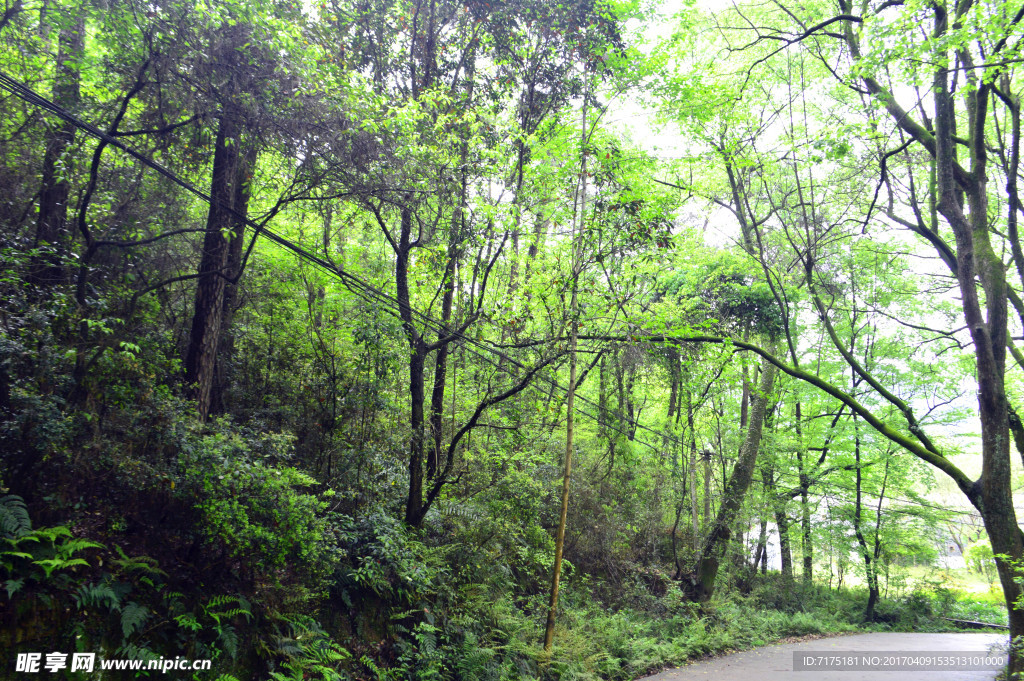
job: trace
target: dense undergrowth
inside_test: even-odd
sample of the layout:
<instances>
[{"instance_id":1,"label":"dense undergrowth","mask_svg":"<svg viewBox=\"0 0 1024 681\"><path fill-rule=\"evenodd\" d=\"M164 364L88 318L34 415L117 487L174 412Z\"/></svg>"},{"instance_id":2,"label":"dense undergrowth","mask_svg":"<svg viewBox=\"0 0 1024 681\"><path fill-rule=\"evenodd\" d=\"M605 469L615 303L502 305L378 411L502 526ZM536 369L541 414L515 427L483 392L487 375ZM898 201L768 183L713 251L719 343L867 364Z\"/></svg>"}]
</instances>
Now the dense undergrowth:
<instances>
[{"instance_id":1,"label":"dense undergrowth","mask_svg":"<svg viewBox=\"0 0 1024 681\"><path fill-rule=\"evenodd\" d=\"M997 602L973 601L938 584L880 604L875 623L862 623L864 593L806 586L733 566L729 585L706 607L689 602L666 572L653 565L622 564L614 576L569 567L554 651L545 655L540 646L552 541L545 531L508 522L509 506L520 503L500 493L440 505L418 533L380 510L365 510L291 465L288 438L262 436L224 420L199 429L168 420L166 428L144 432L161 442L128 459L129 443L83 448L79 457L50 455L64 476L58 485L41 484L33 504L8 494L0 505L4 545L0 557L5 596L2 648L11 651L92 651L106 657L177 657L213 659L214 673L206 679L628 679L690 659L760 645L786 637L852 632L862 629L937 631L951 628L939 615L996 621L1003 614Z\"/></svg>"}]
</instances>

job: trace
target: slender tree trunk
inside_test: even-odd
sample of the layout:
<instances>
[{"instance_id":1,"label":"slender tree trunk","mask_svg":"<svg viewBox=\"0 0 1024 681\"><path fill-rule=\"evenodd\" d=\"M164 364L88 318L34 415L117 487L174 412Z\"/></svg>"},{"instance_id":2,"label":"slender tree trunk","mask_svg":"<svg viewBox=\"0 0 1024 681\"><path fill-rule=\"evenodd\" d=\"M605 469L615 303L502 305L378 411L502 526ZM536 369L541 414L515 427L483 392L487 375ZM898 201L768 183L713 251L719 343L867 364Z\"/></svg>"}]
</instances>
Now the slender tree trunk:
<instances>
[{"instance_id":1,"label":"slender tree trunk","mask_svg":"<svg viewBox=\"0 0 1024 681\"><path fill-rule=\"evenodd\" d=\"M695 555L699 555L701 538L699 519L698 492L697 480L698 458L692 399L692 394L688 388L684 391L686 401L687 423L690 447L688 468L690 493L693 551ZM707 472L705 466L705 478Z\"/></svg>"},{"instance_id":2,"label":"slender tree trunk","mask_svg":"<svg viewBox=\"0 0 1024 681\"><path fill-rule=\"evenodd\" d=\"M683 574L683 568L678 553L678 538L677 534L685 503L685 490L679 502L676 504L674 521L671 532L671 544L674 564L676 569L674 576L675 580L681 578Z\"/></svg>"},{"instance_id":3,"label":"slender tree trunk","mask_svg":"<svg viewBox=\"0 0 1024 681\"><path fill-rule=\"evenodd\" d=\"M854 512L854 529L865 566L865 573L868 590L868 598L865 610L864 619L868 622L873 621L875 607L879 599L879 592L877 570L874 560L874 552L870 551L862 528L862 478L860 438L856 430L856 416L854 416L855 438L854 444L856 481L856 498Z\"/></svg>"},{"instance_id":4,"label":"slender tree trunk","mask_svg":"<svg viewBox=\"0 0 1024 681\"><path fill-rule=\"evenodd\" d=\"M406 525L417 528L422 522L425 513L424 496L424 429L425 383L424 376L427 347L416 327L413 320L408 274L413 222L412 208L407 205L401 208L400 236L397 244L395 266L396 295L404 333L409 346L409 368L408 379L410 406L408 467L409 485L405 516Z\"/></svg>"},{"instance_id":5,"label":"slender tree trunk","mask_svg":"<svg viewBox=\"0 0 1024 681\"><path fill-rule=\"evenodd\" d=\"M405 521L410 527L420 527L425 512L423 498L424 474L423 466L424 450L424 411L425 389L424 375L426 354L422 349L421 341L410 353L409 368L410 419L409 468L409 492L407 498Z\"/></svg>"},{"instance_id":6,"label":"slender tree trunk","mask_svg":"<svg viewBox=\"0 0 1024 681\"><path fill-rule=\"evenodd\" d=\"M803 571L802 572L802 582L808 586L812 583L813 577L813 557L812 528L810 506L806 486L801 491L801 540Z\"/></svg>"},{"instance_id":7,"label":"slender tree trunk","mask_svg":"<svg viewBox=\"0 0 1024 681\"><path fill-rule=\"evenodd\" d=\"M587 123L587 103L585 97L582 109L581 137L580 210L578 216L579 238L574 230L572 245L573 254L572 263L572 287L569 318L570 330L569 348L570 362L570 371L567 402L566 443L559 524L556 537L556 547L549 604L544 637L544 651L548 652L552 649L557 610L569 497L574 444L574 406L576 387L578 323L578 280L582 270L581 243L577 240L582 237L586 206L587 179L587 164L585 155Z\"/></svg>"},{"instance_id":8,"label":"slender tree trunk","mask_svg":"<svg viewBox=\"0 0 1024 681\"><path fill-rule=\"evenodd\" d=\"M448 360L450 353L450 343L445 342L437 349L435 357L434 378L430 406L430 428L432 439L432 445L427 461L427 478L433 479L440 464L440 459L443 448L443 419ZM444 273L441 316L442 325L438 332L439 343L450 331L448 326L451 322L460 245L462 236L462 208L460 204L455 211L452 222L447 253L447 260ZM464 145L463 150L463 166L465 166L466 150ZM467 184L463 181L463 193Z\"/></svg>"},{"instance_id":9,"label":"slender tree trunk","mask_svg":"<svg viewBox=\"0 0 1024 681\"><path fill-rule=\"evenodd\" d=\"M792 579L792 556L789 535L788 503L789 499L788 495L779 493L774 477L774 470L770 467L765 467L764 478L767 489L766 491L771 501L772 511L779 537L780 567L782 576L787 579Z\"/></svg>"},{"instance_id":10,"label":"slender tree trunk","mask_svg":"<svg viewBox=\"0 0 1024 681\"><path fill-rule=\"evenodd\" d=\"M789 532L789 520L787 512L785 500L780 500L777 504L774 515L779 535L781 573L784 578L793 579L792 553Z\"/></svg>"},{"instance_id":11,"label":"slender tree trunk","mask_svg":"<svg viewBox=\"0 0 1024 681\"><path fill-rule=\"evenodd\" d=\"M804 584L809 586L813 580L813 553L811 511L809 500L809 492L810 480L806 466L807 464L804 449L804 440L802 426L801 402L795 399L795 424L797 436L797 461L800 486L801 512L801 542L803 566L802 579Z\"/></svg>"},{"instance_id":12,"label":"slender tree trunk","mask_svg":"<svg viewBox=\"0 0 1024 681\"><path fill-rule=\"evenodd\" d=\"M567 402L566 445L564 461L563 478L559 524L556 536L555 556L544 640L544 650L549 651L552 647L557 610L567 517L574 444L574 408L577 366L575 349L576 341L575 319L573 319L570 341L570 375ZM576 293L574 284L572 309L575 309Z\"/></svg>"},{"instance_id":13,"label":"slender tree trunk","mask_svg":"<svg viewBox=\"0 0 1024 681\"><path fill-rule=\"evenodd\" d=\"M608 407L608 369L606 365L606 359L604 355L600 358L598 367L599 375L598 414L600 420L599 431L606 442L606 452L608 460L608 475L612 471L615 457L615 434L611 428L612 418L611 411Z\"/></svg>"},{"instance_id":14,"label":"slender tree trunk","mask_svg":"<svg viewBox=\"0 0 1024 681\"><path fill-rule=\"evenodd\" d=\"M705 523L711 523L711 492L710 488L711 482L711 466L712 452L707 449L702 453L703 465L703 515Z\"/></svg>"},{"instance_id":15,"label":"slender tree trunk","mask_svg":"<svg viewBox=\"0 0 1024 681\"><path fill-rule=\"evenodd\" d=\"M767 520L763 518L760 522L759 533L753 563L752 562L755 572L761 564L766 563L767 545Z\"/></svg>"},{"instance_id":16,"label":"slender tree trunk","mask_svg":"<svg viewBox=\"0 0 1024 681\"><path fill-rule=\"evenodd\" d=\"M452 316L458 266L462 244L465 237L464 212L468 183L467 173L468 139L463 138L460 150L460 162L461 174L459 195L451 219L442 289L441 327L438 332L438 343L450 332L449 326ZM433 480L441 463L440 459L444 449L443 416L448 364L451 348L450 343L445 342L436 349L433 384L430 406L430 428L432 444L427 461L427 478ZM467 99L471 99L473 94L474 55L468 57L466 95Z\"/></svg>"}]
</instances>

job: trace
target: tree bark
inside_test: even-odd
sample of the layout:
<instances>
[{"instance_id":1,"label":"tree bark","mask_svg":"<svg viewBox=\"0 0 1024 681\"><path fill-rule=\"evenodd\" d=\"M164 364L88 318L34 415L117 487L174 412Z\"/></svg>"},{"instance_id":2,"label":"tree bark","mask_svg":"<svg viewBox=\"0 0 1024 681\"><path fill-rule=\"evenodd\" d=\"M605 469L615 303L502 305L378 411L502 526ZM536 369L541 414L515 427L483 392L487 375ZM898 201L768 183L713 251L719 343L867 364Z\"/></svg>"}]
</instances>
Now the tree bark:
<instances>
[{"instance_id":1,"label":"tree bark","mask_svg":"<svg viewBox=\"0 0 1024 681\"><path fill-rule=\"evenodd\" d=\"M792 553L789 532L789 519L786 508L787 504L787 499L778 499L774 511L774 516L779 536L780 558L780 568L782 576L786 579L792 580L793 576Z\"/></svg>"},{"instance_id":2,"label":"tree bark","mask_svg":"<svg viewBox=\"0 0 1024 681\"><path fill-rule=\"evenodd\" d=\"M468 137L462 140L460 147L460 160L461 176L459 193L451 220L442 285L441 327L437 338L439 343L451 332L447 325L451 323L458 265L462 243L465 237L465 207L468 184L467 160L469 149ZM430 426L432 444L427 461L427 478L434 480L443 450L443 417L450 343L442 343L436 352L433 384L430 407ZM465 97L471 100L474 88L475 58L472 52L467 59L467 79Z\"/></svg>"},{"instance_id":3,"label":"tree bark","mask_svg":"<svg viewBox=\"0 0 1024 681\"><path fill-rule=\"evenodd\" d=\"M189 342L185 358L185 381L191 395L196 401L200 419L205 421L209 415L216 362L224 313L224 301L228 272L229 236L237 226L233 211L239 154L239 139L236 123L230 115L224 114L219 118L211 178L210 193L213 200L209 208L201 259Z\"/></svg>"},{"instance_id":4,"label":"tree bark","mask_svg":"<svg viewBox=\"0 0 1024 681\"><path fill-rule=\"evenodd\" d=\"M692 394L687 386L684 392L686 405L687 423L689 438L689 458L688 469L690 493L691 511L692 539L694 556L699 555L701 538L700 537L697 473L698 452L697 451ZM705 477L707 477L707 469L705 465Z\"/></svg>"},{"instance_id":5,"label":"tree bark","mask_svg":"<svg viewBox=\"0 0 1024 681\"><path fill-rule=\"evenodd\" d=\"M409 368L408 379L410 406L408 466L409 485L404 522L413 527L419 527L426 512L423 495L424 485L424 413L425 391L424 371L427 347L414 323L408 277L410 251L413 246L412 238L413 210L408 204L400 210L400 233L397 243L393 244L396 256L395 267L396 294L404 334L409 346Z\"/></svg>"},{"instance_id":6,"label":"tree bark","mask_svg":"<svg viewBox=\"0 0 1024 681\"><path fill-rule=\"evenodd\" d=\"M856 498L854 512L854 527L855 533L865 565L865 574L869 593L864 616L865 621L870 622L874 620L874 609L879 599L879 592L877 570L874 560L877 555L878 539L876 533L876 551L870 551L862 526L862 478L860 440L859 433L856 433L856 417L854 417L855 431L855 446Z\"/></svg>"},{"instance_id":7,"label":"tree bark","mask_svg":"<svg viewBox=\"0 0 1024 681\"><path fill-rule=\"evenodd\" d=\"M795 425L797 436L797 459L800 488L801 520L801 544L803 565L802 578L803 583L809 586L813 580L813 545L809 491L810 481L806 466L802 425L802 411L800 402L798 398L795 402Z\"/></svg>"},{"instance_id":8,"label":"tree bark","mask_svg":"<svg viewBox=\"0 0 1024 681\"><path fill-rule=\"evenodd\" d=\"M75 126L69 122L63 121L48 132L42 169L42 182L40 190L35 243L37 248L44 247L50 251L35 257L30 277L36 283L50 285L61 282L64 278L59 250L67 234L67 219L70 185L68 178L71 170L71 159L68 151L75 138ZM81 78L80 62L84 53L85 29L84 13L80 8L78 16L59 32L56 72L53 90L53 100L56 105L76 112L81 102L80 84Z\"/></svg>"},{"instance_id":9,"label":"tree bark","mask_svg":"<svg viewBox=\"0 0 1024 681\"><path fill-rule=\"evenodd\" d=\"M996 563L1007 606L1011 638L1024 637L1024 610L1016 606L1024 593L1015 577L1024 555L1024 543L1012 502L1009 439L1009 406L1005 390L1005 367L1008 289L1003 264L991 245L988 220L986 123L993 82L979 78L971 67L970 48L959 48L957 58L967 68L946 68L947 64L938 64L933 74L932 89L935 115L931 131L914 121L878 81L867 75L860 77L866 88L882 102L897 125L935 158L935 207L951 227L955 240L955 258L950 258L949 247L934 234L922 234L938 247L957 280L963 314L974 348L982 438L982 474L972 485L958 480L961 489L980 513L997 559ZM961 166L957 157L957 127L954 95L949 83L951 77L969 80L959 91L968 122L966 145L970 155L970 171ZM937 41L945 39L951 27L945 3L931 4L934 21L930 38ZM860 56L860 38L851 21L845 21L844 40L855 58ZM1024 672L1024 655L1011 647L1009 676ZM848 15L853 10L850 0L839 0L840 11ZM941 468L943 463L933 458L925 459ZM979 298L978 283L984 293L984 305ZM919 427L911 423L915 435L919 435ZM972 5L963 4L963 12ZM965 202L970 214L964 213Z\"/></svg>"},{"instance_id":10,"label":"tree bark","mask_svg":"<svg viewBox=\"0 0 1024 681\"><path fill-rule=\"evenodd\" d=\"M579 325L578 289L579 277L582 270L582 245L578 240L582 236L586 210L587 174L587 161L585 152L587 137L587 101L584 97L581 115L580 148L580 182L578 222L574 226L572 238L572 288L569 314L570 336L569 343L570 367L567 401L566 448L564 457L563 478L559 523L557 531L553 571L543 648L546 653L552 649L557 609L570 489L571 474L574 449L575 419L574 403L577 384L577 348Z\"/></svg>"},{"instance_id":11,"label":"tree bark","mask_svg":"<svg viewBox=\"0 0 1024 681\"><path fill-rule=\"evenodd\" d=\"M760 523L758 539L756 544L756 548L752 564L755 571L762 565L766 564L767 550L767 519L762 519Z\"/></svg>"},{"instance_id":12,"label":"tree bark","mask_svg":"<svg viewBox=\"0 0 1024 681\"><path fill-rule=\"evenodd\" d=\"M707 601L712 596L720 564L725 555L732 533L732 526L743 503L746 492L752 480L761 439L762 429L765 421L777 371L776 367L763 360L761 378L757 393L752 400L747 431L739 457L724 491L722 502L716 518L706 539L694 570L689 579L688 591L692 599L699 602Z\"/></svg>"},{"instance_id":13,"label":"tree bark","mask_svg":"<svg viewBox=\"0 0 1024 681\"><path fill-rule=\"evenodd\" d=\"M980 488L980 511L992 546L1008 610L1011 637L1024 636L1024 611L1016 606L1023 593L1017 578L1017 568L1024 557L1024 544L1012 500L1009 437L1008 403L1004 385L1007 325L1007 288L1001 259L994 252L989 238L986 165L987 155L983 133L990 88L982 82L966 97L970 124L971 173L969 182L958 185L955 179L954 102L948 84L949 74L944 70L936 73L934 81L938 210L952 227L957 247L957 276L964 315L974 344L978 385L978 399L982 430L982 473L975 485ZM1018 652L1010 655L1009 674L1024 672L1024 657ZM936 35L946 33L947 17L939 7L936 11ZM964 190L969 210L969 219L964 213L957 195ZM985 312L979 299L975 274L985 294Z\"/></svg>"},{"instance_id":14,"label":"tree bark","mask_svg":"<svg viewBox=\"0 0 1024 681\"><path fill-rule=\"evenodd\" d=\"M217 413L225 411L224 397L232 374L231 368L234 352L234 336L231 329L238 296L239 281L241 277L246 221L251 190L250 184L256 160L256 146L250 146L239 160L232 181L232 207L235 213L230 216L232 227L227 246L224 289L222 319L221 318L222 339L219 343L210 400L210 413Z\"/></svg>"}]
</instances>

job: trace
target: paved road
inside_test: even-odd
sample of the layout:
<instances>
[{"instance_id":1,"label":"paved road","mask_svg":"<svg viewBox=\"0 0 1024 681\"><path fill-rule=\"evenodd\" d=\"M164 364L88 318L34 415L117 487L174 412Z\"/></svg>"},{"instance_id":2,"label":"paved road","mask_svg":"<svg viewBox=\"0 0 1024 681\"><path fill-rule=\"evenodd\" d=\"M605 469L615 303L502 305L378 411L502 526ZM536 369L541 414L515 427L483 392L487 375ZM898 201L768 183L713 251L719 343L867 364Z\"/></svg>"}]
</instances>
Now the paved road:
<instances>
[{"instance_id":1,"label":"paved road","mask_svg":"<svg viewBox=\"0 0 1024 681\"><path fill-rule=\"evenodd\" d=\"M966 653L987 654L994 645L996 655L1006 645L1007 637L999 634L975 633L934 634L871 633L772 646L729 655L650 676L640 681L942 681L990 681L997 676L998 670L961 667L927 671L907 669L881 671L881 665L872 670L854 669L825 669L820 666L830 655L832 660L841 656L864 660L879 655L879 663L886 663L885 654L892 656L932 653L939 654ZM815 669L794 671L795 652L800 658L818 665Z\"/></svg>"}]
</instances>

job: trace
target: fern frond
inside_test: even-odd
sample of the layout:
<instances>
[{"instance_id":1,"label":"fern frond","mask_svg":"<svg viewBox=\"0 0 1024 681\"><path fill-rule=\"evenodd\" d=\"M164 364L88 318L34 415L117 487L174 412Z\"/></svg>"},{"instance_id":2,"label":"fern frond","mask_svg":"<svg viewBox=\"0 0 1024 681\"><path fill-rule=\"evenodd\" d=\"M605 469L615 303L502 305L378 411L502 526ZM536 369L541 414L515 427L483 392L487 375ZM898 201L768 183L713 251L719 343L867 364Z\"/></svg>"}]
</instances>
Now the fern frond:
<instances>
[{"instance_id":1,"label":"fern frond","mask_svg":"<svg viewBox=\"0 0 1024 681\"><path fill-rule=\"evenodd\" d=\"M94 541L78 538L66 540L57 547L58 555L62 557L69 557L80 551L92 548L104 548L103 544Z\"/></svg>"},{"instance_id":2,"label":"fern frond","mask_svg":"<svg viewBox=\"0 0 1024 681\"><path fill-rule=\"evenodd\" d=\"M115 545L115 549L119 556L119 558L109 561L123 570L129 572L134 571L143 572L150 575L166 577L167 573L158 567L158 561L152 557L146 556L136 556L128 557L119 545Z\"/></svg>"},{"instance_id":3,"label":"fern frond","mask_svg":"<svg viewBox=\"0 0 1024 681\"><path fill-rule=\"evenodd\" d=\"M5 588L8 594L9 599L23 587L24 583L24 579L10 579L5 581Z\"/></svg>"},{"instance_id":4,"label":"fern frond","mask_svg":"<svg viewBox=\"0 0 1024 681\"><path fill-rule=\"evenodd\" d=\"M37 565L43 569L46 577L49 578L54 571L60 569L66 569L78 565L89 565L85 560L79 558L69 559L56 558L52 559L41 559L33 561L33 564Z\"/></svg>"},{"instance_id":5,"label":"fern frond","mask_svg":"<svg viewBox=\"0 0 1024 681\"><path fill-rule=\"evenodd\" d=\"M75 598L79 608L106 606L111 610L120 610L121 599L108 582L102 582L98 584L90 584L81 586L76 593Z\"/></svg>"},{"instance_id":6,"label":"fern frond","mask_svg":"<svg viewBox=\"0 0 1024 681\"><path fill-rule=\"evenodd\" d=\"M132 601L125 606L121 614L121 622L124 639L127 639L136 632L141 630L145 622L149 616L149 612L146 607Z\"/></svg>"},{"instance_id":7,"label":"fern frond","mask_svg":"<svg viewBox=\"0 0 1024 681\"><path fill-rule=\"evenodd\" d=\"M235 627L227 626L221 629L218 636L218 640L221 644L224 650L232 660L237 656L239 640L234 628Z\"/></svg>"},{"instance_id":8,"label":"fern frond","mask_svg":"<svg viewBox=\"0 0 1024 681\"><path fill-rule=\"evenodd\" d=\"M8 495L0 498L0 532L3 536L17 539L31 532L31 523L24 500L16 495Z\"/></svg>"},{"instance_id":9,"label":"fern frond","mask_svg":"<svg viewBox=\"0 0 1024 681\"><path fill-rule=\"evenodd\" d=\"M174 618L177 623L180 627L194 632L202 630L202 626L194 616L190 614L182 614L184 615L179 615Z\"/></svg>"}]
</instances>

